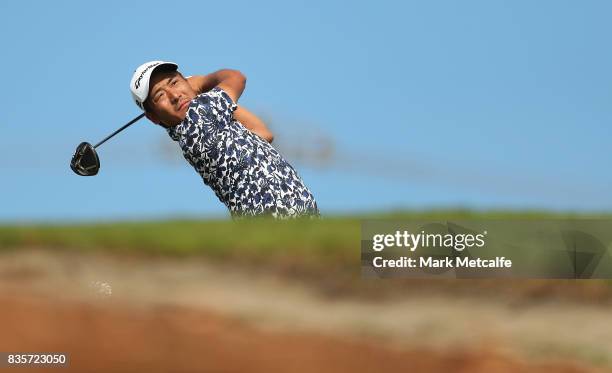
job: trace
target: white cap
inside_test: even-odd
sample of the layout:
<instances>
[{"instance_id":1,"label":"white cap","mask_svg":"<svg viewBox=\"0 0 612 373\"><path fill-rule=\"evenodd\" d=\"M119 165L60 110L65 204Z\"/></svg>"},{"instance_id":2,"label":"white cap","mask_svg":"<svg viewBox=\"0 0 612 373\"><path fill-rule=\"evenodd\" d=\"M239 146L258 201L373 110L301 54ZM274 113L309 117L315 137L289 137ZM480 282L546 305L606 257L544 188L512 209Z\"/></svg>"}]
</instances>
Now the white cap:
<instances>
[{"instance_id":1,"label":"white cap","mask_svg":"<svg viewBox=\"0 0 612 373\"><path fill-rule=\"evenodd\" d=\"M130 89L136 104L144 111L143 103L146 99L149 92L149 88L150 78L153 72L160 66L169 66L174 70L178 70L178 65L172 62L158 61L151 61L141 65L135 70L130 83Z\"/></svg>"}]
</instances>

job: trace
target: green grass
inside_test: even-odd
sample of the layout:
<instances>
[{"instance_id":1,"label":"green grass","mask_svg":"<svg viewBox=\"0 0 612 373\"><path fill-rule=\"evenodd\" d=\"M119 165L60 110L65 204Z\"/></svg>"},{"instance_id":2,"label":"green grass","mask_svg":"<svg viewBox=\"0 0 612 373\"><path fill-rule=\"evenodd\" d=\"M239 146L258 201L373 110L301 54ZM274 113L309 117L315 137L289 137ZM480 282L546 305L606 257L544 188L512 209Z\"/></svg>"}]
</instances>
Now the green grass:
<instances>
[{"instance_id":1,"label":"green grass","mask_svg":"<svg viewBox=\"0 0 612 373\"><path fill-rule=\"evenodd\" d=\"M10 225L0 226L0 251L35 248L84 252L93 251L132 255L150 255L172 257L204 257L215 260L228 261L234 264L243 263L299 276L300 280L313 279L334 293L359 294L378 297L414 289L438 289L455 294L477 292L494 296L502 294L532 300L535 290L538 294L589 302L599 302L603 299L612 299L612 284L610 280L540 282L520 279L489 279L485 281L461 281L434 279L425 279L407 282L360 281L360 257L361 221L369 219L449 221L466 220L508 219L513 220L579 218L612 218L612 214L591 215L532 211L523 212L499 211L478 212L466 210L440 210L420 212L397 212L350 216L327 217L314 221L277 221L265 219L256 219L240 221L216 220L119 221L113 223Z\"/></svg>"},{"instance_id":2,"label":"green grass","mask_svg":"<svg viewBox=\"0 0 612 373\"><path fill-rule=\"evenodd\" d=\"M327 219L320 221L276 221L265 219L257 219L234 222L209 220L196 221L192 220L155 221L145 222L123 222L73 225L17 225L0 227L0 249L10 249L26 247L42 247L56 249L72 249L84 251L99 250L128 253L132 252L183 256L188 255L205 255L210 257L251 259L275 257L292 257L298 259L319 261L346 262L349 255L358 261L358 254L360 227L359 221L352 219Z\"/></svg>"},{"instance_id":3,"label":"green grass","mask_svg":"<svg viewBox=\"0 0 612 373\"><path fill-rule=\"evenodd\" d=\"M359 262L359 256L361 220L366 219L440 219L444 220L513 218L518 219L601 217L612 217L607 215L564 214L534 211L519 212L505 211L478 212L466 210L434 210L422 212L397 212L326 218L316 221L277 221L266 219L256 219L240 221L212 220L183 220L103 223L66 225L45 224L31 225L0 225L0 249L5 250L26 247L41 247L57 249L90 250L101 250L128 253L132 252L171 255L200 255L223 258L246 258L251 259L288 258L311 262L325 262L329 264L352 265Z\"/></svg>"}]
</instances>

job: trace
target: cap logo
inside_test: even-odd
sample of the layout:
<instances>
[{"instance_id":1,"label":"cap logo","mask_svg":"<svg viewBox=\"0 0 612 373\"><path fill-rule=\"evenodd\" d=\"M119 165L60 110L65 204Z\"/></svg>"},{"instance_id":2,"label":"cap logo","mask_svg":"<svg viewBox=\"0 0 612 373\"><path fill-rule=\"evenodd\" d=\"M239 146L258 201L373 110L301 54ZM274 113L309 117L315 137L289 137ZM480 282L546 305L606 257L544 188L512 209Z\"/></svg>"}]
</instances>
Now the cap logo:
<instances>
[{"instance_id":1,"label":"cap logo","mask_svg":"<svg viewBox=\"0 0 612 373\"><path fill-rule=\"evenodd\" d=\"M147 71L156 66L160 64L159 61L158 63L154 63L149 65L143 70L138 78L135 82L135 87L137 90L140 86L140 84L141 80Z\"/></svg>"}]
</instances>

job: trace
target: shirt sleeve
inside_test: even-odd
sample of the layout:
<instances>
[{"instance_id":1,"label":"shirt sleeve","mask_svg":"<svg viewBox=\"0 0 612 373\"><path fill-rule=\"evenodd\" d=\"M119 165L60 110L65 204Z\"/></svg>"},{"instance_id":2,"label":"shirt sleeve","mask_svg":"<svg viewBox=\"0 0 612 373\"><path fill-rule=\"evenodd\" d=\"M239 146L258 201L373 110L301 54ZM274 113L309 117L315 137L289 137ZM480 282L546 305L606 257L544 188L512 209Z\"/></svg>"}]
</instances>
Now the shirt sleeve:
<instances>
[{"instance_id":1,"label":"shirt sleeve","mask_svg":"<svg viewBox=\"0 0 612 373\"><path fill-rule=\"evenodd\" d=\"M232 114L237 109L237 105L233 101L229 95L222 89L218 87L216 87L209 91L201 94L197 98L198 106L203 109L203 113L207 116L206 120L211 121L215 121L222 127L227 126L232 120Z\"/></svg>"},{"instance_id":2,"label":"shirt sleeve","mask_svg":"<svg viewBox=\"0 0 612 373\"><path fill-rule=\"evenodd\" d=\"M184 157L195 167L200 171L204 168L207 159L211 159L216 157L214 152L217 144L219 134L229 127L232 120L232 116L237 106L226 92L220 88L216 87L211 90L196 96L195 103L190 105L184 122L180 124L177 130L181 132L179 143L183 151Z\"/></svg>"}]
</instances>

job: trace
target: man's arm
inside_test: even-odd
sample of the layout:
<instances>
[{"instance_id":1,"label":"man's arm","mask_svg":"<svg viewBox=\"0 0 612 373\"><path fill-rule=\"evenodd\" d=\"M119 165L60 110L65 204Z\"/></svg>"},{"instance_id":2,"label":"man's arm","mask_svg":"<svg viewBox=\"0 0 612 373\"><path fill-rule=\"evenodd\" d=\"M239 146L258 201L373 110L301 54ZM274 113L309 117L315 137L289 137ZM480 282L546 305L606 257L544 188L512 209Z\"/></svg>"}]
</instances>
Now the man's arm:
<instances>
[{"instance_id":1,"label":"man's arm","mask_svg":"<svg viewBox=\"0 0 612 373\"><path fill-rule=\"evenodd\" d=\"M262 138L269 143L272 143L274 137L272 133L263 121L255 115L242 106L238 105L237 109L233 113L233 118L242 124L247 129Z\"/></svg>"},{"instance_id":2,"label":"man's arm","mask_svg":"<svg viewBox=\"0 0 612 373\"><path fill-rule=\"evenodd\" d=\"M220 86L219 79L225 76L230 76L228 85L239 85L240 78L237 74L243 75L234 70L220 70L214 73L202 76L192 76L187 78L187 80L194 90L199 94L208 91L217 86ZM238 107L233 114L233 118L242 124L246 128L268 142L272 143L274 136L262 120L242 106L238 105ZM220 87L236 102L237 98L235 99L226 87ZM244 90L244 85L245 81L243 81L242 90Z\"/></svg>"},{"instance_id":3,"label":"man's arm","mask_svg":"<svg viewBox=\"0 0 612 373\"><path fill-rule=\"evenodd\" d=\"M246 78L239 70L223 69L207 75L199 76L192 76L187 79L194 90L199 93L207 92L215 87L219 87L225 91L236 104L244 90L246 85Z\"/></svg>"}]
</instances>

